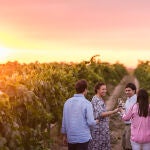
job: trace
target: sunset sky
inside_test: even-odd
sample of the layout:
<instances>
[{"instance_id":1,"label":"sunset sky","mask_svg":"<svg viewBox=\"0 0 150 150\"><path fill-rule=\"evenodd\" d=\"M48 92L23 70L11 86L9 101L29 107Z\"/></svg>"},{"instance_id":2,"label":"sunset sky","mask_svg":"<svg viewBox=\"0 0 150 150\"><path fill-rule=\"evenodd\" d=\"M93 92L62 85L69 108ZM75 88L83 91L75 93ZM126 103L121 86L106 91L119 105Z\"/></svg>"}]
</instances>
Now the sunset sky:
<instances>
[{"instance_id":1,"label":"sunset sky","mask_svg":"<svg viewBox=\"0 0 150 150\"><path fill-rule=\"evenodd\" d=\"M102 61L113 63L118 61L129 67L136 67L138 60L150 60L150 0L124 0L126 1L118 0L0 0L0 63L4 63L8 61L31 62L37 61L41 62L62 61L75 61L89 60L94 55L99 54Z\"/></svg>"}]
</instances>

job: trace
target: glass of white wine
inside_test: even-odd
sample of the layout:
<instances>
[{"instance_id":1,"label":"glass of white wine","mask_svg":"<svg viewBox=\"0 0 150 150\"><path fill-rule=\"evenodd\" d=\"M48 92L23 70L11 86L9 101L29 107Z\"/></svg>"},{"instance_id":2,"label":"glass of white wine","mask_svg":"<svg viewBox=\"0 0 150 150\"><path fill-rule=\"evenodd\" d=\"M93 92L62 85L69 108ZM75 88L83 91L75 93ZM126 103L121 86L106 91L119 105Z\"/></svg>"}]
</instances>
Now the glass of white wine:
<instances>
[{"instance_id":1,"label":"glass of white wine","mask_svg":"<svg viewBox=\"0 0 150 150\"><path fill-rule=\"evenodd\" d=\"M125 104L123 100L123 98L119 98L117 99L118 103L118 107L124 109L124 104ZM120 111L117 113L121 115L122 114Z\"/></svg>"},{"instance_id":2,"label":"glass of white wine","mask_svg":"<svg viewBox=\"0 0 150 150\"><path fill-rule=\"evenodd\" d=\"M118 98L118 107L123 107L122 103L123 105L123 99L122 98Z\"/></svg>"}]
</instances>

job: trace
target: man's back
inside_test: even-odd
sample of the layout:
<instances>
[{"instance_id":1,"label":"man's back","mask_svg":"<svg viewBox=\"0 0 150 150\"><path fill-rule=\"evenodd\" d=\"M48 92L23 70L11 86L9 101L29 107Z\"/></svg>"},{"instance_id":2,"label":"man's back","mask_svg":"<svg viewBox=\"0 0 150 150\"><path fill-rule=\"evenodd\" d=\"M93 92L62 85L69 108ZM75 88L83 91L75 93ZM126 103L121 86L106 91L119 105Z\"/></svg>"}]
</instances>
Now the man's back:
<instances>
[{"instance_id":1,"label":"man's back","mask_svg":"<svg viewBox=\"0 0 150 150\"><path fill-rule=\"evenodd\" d=\"M95 124L95 122L93 118L93 112L91 103L85 98L83 94L75 94L74 97L71 98L67 100L64 106L63 117L62 129L62 133L67 133L67 138L69 143L83 143L88 141L91 137L89 126Z\"/></svg>"}]
</instances>

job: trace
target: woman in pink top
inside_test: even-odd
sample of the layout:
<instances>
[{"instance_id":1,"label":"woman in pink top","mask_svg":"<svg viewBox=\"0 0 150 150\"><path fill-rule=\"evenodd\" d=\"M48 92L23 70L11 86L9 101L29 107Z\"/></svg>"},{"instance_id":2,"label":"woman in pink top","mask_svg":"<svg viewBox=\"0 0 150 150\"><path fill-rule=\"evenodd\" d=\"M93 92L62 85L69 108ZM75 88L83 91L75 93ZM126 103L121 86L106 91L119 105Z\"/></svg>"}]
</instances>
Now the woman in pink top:
<instances>
[{"instance_id":1,"label":"woman in pink top","mask_svg":"<svg viewBox=\"0 0 150 150\"><path fill-rule=\"evenodd\" d=\"M147 91L143 89L140 89L138 92L137 99L137 103L133 105L130 110L126 113L124 113L123 109L121 110L123 114L122 118L125 122L126 121L131 119L131 141L132 149L135 150L150 150L150 110L149 99Z\"/></svg>"}]
</instances>

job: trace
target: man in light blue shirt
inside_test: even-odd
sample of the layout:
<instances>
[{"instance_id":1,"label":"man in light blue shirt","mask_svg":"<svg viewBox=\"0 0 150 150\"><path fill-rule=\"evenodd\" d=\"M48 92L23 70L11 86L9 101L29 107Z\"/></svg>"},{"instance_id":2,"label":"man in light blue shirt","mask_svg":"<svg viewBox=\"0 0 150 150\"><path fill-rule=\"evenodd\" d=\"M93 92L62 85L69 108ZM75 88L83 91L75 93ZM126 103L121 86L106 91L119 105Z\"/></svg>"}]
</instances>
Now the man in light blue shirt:
<instances>
[{"instance_id":1,"label":"man in light blue shirt","mask_svg":"<svg viewBox=\"0 0 150 150\"><path fill-rule=\"evenodd\" d=\"M61 132L63 133L68 143L68 150L87 150L89 141L91 139L90 126L97 124L99 122L98 120L94 120L92 104L85 98L85 96L87 93L87 84L86 80L83 79L78 81L77 82L75 86L77 94L74 94L74 96L66 101L64 105L63 113L62 126Z\"/></svg>"}]
</instances>

